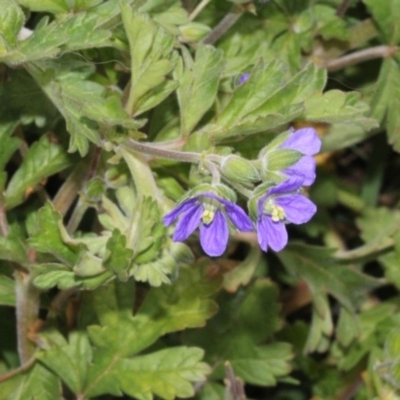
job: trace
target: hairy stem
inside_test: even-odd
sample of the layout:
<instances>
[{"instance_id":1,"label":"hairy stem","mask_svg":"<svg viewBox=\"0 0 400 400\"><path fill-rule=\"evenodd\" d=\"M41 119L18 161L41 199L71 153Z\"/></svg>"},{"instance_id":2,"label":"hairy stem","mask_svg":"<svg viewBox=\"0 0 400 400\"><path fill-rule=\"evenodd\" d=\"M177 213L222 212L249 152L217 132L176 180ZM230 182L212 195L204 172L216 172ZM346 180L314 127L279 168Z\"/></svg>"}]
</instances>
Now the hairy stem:
<instances>
[{"instance_id":1,"label":"hairy stem","mask_svg":"<svg viewBox=\"0 0 400 400\"><path fill-rule=\"evenodd\" d=\"M204 40L205 45L206 44L213 44L218 40L236 23L243 13L244 12L229 12L217 25Z\"/></svg>"},{"instance_id":2,"label":"hairy stem","mask_svg":"<svg viewBox=\"0 0 400 400\"><path fill-rule=\"evenodd\" d=\"M33 356L36 347L33 341L29 340L30 333L34 331L34 325L37 320L40 302L40 291L33 286L31 278L29 274L22 271L16 270L14 273L15 280L16 300L17 335L17 346L21 365L27 363Z\"/></svg>"},{"instance_id":3,"label":"hairy stem","mask_svg":"<svg viewBox=\"0 0 400 400\"><path fill-rule=\"evenodd\" d=\"M197 163L201 160L200 154L192 152L184 152L164 149L159 146L154 146L148 143L138 142L130 138L127 142L121 145L128 150L133 150L135 153L152 155L158 158L168 159L173 160L184 162Z\"/></svg>"},{"instance_id":4,"label":"hairy stem","mask_svg":"<svg viewBox=\"0 0 400 400\"><path fill-rule=\"evenodd\" d=\"M336 71L346 67L370 60L378 58L383 58L390 57L398 51L398 47L394 46L381 45L358 51L352 53L326 62L323 66L330 72Z\"/></svg>"}]
</instances>

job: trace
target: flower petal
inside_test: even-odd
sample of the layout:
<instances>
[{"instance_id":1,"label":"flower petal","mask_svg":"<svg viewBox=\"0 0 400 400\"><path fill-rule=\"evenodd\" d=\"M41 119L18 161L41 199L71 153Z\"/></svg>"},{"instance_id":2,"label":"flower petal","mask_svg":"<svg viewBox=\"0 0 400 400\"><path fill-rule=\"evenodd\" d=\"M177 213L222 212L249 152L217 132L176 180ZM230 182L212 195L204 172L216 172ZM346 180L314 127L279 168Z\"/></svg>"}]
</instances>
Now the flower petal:
<instances>
[{"instance_id":1,"label":"flower petal","mask_svg":"<svg viewBox=\"0 0 400 400\"><path fill-rule=\"evenodd\" d=\"M269 245L275 252L282 250L286 245L288 241L288 236L284 222L273 222L269 215L263 215L261 219L257 222L258 233L258 241L261 248L266 252Z\"/></svg>"},{"instance_id":2,"label":"flower petal","mask_svg":"<svg viewBox=\"0 0 400 400\"><path fill-rule=\"evenodd\" d=\"M266 196L264 196L265 198L273 194L284 194L289 192L293 192L299 189L303 184L303 179L299 178L290 178L285 181L273 187L268 190Z\"/></svg>"},{"instance_id":3,"label":"flower petal","mask_svg":"<svg viewBox=\"0 0 400 400\"><path fill-rule=\"evenodd\" d=\"M214 217L213 221L208 225L202 224L200 228L200 242L202 247L206 254L210 256L215 257L222 255L226 248L228 241L229 235L229 231L227 222L223 213L219 210L217 210Z\"/></svg>"},{"instance_id":4,"label":"flower petal","mask_svg":"<svg viewBox=\"0 0 400 400\"><path fill-rule=\"evenodd\" d=\"M297 130L291 135L281 144L280 148L285 149L291 149L299 151L306 155L312 155L316 154L320 151L321 145L321 141L319 138L315 129L310 127L308 127Z\"/></svg>"},{"instance_id":5,"label":"flower petal","mask_svg":"<svg viewBox=\"0 0 400 400\"><path fill-rule=\"evenodd\" d=\"M292 223L297 224L302 224L308 222L316 212L317 208L315 204L305 196L298 194L293 194L291 195L284 195L276 198L275 203L280 206L284 209L285 213L286 220Z\"/></svg>"},{"instance_id":6,"label":"flower petal","mask_svg":"<svg viewBox=\"0 0 400 400\"><path fill-rule=\"evenodd\" d=\"M175 231L173 235L173 241L183 241L187 239L194 231L199 225L201 221L201 217L203 212L203 206L200 204L195 204L189 209L184 213L177 223Z\"/></svg>"},{"instance_id":7,"label":"flower petal","mask_svg":"<svg viewBox=\"0 0 400 400\"><path fill-rule=\"evenodd\" d=\"M309 186L315 181L316 175L315 171L316 169L316 162L312 156L304 156L293 165L287 168L282 171L285 175L291 178L295 178L302 179L303 181L302 185Z\"/></svg>"},{"instance_id":8,"label":"flower petal","mask_svg":"<svg viewBox=\"0 0 400 400\"><path fill-rule=\"evenodd\" d=\"M180 214L188 210L194 206L197 200L196 196L195 198L191 198L184 201L171 211L164 216L163 221L164 225L167 226L171 225L178 218Z\"/></svg>"},{"instance_id":9,"label":"flower petal","mask_svg":"<svg viewBox=\"0 0 400 400\"><path fill-rule=\"evenodd\" d=\"M224 206L225 204L225 209L227 213L227 214L232 222L236 227L238 229L242 231L251 231L253 230L253 226L252 222L248 216L241 207L238 206L232 203L223 201Z\"/></svg>"}]
</instances>

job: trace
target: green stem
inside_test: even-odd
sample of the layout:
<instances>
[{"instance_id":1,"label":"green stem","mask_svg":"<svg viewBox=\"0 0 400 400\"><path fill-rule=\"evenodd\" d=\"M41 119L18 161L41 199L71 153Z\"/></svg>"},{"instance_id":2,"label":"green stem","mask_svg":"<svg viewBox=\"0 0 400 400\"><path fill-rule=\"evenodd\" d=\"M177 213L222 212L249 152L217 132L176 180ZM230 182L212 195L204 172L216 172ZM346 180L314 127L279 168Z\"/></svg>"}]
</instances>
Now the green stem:
<instances>
[{"instance_id":1,"label":"green stem","mask_svg":"<svg viewBox=\"0 0 400 400\"><path fill-rule=\"evenodd\" d=\"M74 209L66 227L67 233L71 234L76 231L84 215L88 208L88 205L83 202L81 197L79 197L78 201Z\"/></svg>"}]
</instances>

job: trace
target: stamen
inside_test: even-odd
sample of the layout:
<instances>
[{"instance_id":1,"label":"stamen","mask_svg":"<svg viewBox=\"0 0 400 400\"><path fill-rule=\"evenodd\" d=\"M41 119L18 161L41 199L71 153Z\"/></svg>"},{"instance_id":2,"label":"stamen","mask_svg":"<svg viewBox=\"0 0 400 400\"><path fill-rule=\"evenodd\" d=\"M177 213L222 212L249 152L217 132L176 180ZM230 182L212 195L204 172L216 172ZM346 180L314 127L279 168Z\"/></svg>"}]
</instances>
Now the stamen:
<instances>
[{"instance_id":1,"label":"stamen","mask_svg":"<svg viewBox=\"0 0 400 400\"><path fill-rule=\"evenodd\" d=\"M205 225L209 225L213 220L215 215L215 211L210 209L205 208L202 215L202 220Z\"/></svg>"}]
</instances>

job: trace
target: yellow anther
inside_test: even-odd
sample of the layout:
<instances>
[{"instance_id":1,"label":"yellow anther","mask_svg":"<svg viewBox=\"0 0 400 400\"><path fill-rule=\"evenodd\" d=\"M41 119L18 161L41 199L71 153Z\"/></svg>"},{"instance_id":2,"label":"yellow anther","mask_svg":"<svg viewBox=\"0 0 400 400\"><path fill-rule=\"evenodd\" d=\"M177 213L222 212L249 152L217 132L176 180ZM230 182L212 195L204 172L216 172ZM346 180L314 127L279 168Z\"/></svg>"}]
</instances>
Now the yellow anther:
<instances>
[{"instance_id":1,"label":"yellow anther","mask_svg":"<svg viewBox=\"0 0 400 400\"><path fill-rule=\"evenodd\" d=\"M202 220L204 224L208 225L209 224L213 221L215 215L215 211L207 209L204 209L202 216Z\"/></svg>"}]
</instances>

